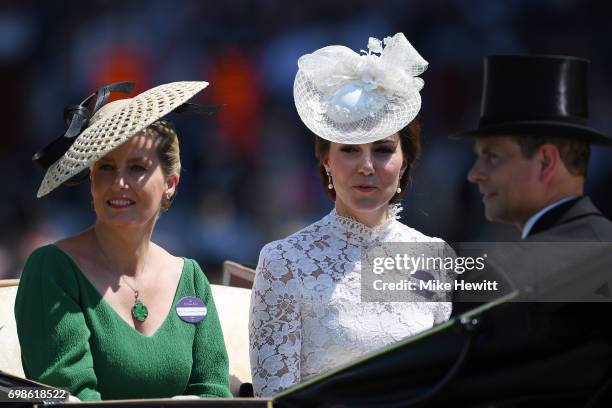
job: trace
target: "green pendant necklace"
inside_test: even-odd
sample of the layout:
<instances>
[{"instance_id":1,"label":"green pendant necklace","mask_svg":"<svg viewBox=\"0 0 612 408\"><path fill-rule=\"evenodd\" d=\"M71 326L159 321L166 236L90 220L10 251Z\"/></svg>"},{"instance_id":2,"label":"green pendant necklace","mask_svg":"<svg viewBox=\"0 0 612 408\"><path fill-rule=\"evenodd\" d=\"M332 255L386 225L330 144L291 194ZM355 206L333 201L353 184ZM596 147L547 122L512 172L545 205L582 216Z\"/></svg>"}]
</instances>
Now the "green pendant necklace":
<instances>
[{"instance_id":1,"label":"green pendant necklace","mask_svg":"<svg viewBox=\"0 0 612 408\"><path fill-rule=\"evenodd\" d=\"M125 278L122 274L121 278L126 284L134 293L135 298L134 303L132 307L132 315L134 319L141 322L145 321L148 315L148 309L144 303L140 299L139 294L139 290L134 288ZM111 263L108 257L104 251L96 234L94 232L96 240L98 246L107 263L110 265ZM145 271L147 262L146 256L141 273Z\"/></svg>"},{"instance_id":2,"label":"green pendant necklace","mask_svg":"<svg viewBox=\"0 0 612 408\"><path fill-rule=\"evenodd\" d=\"M137 320L141 322L145 321L148 315L148 309L144 303L140 300L139 295L139 291L130 285L127 281L123 275L121 277L123 280L134 293L135 297L134 304L132 307L132 316Z\"/></svg>"}]
</instances>

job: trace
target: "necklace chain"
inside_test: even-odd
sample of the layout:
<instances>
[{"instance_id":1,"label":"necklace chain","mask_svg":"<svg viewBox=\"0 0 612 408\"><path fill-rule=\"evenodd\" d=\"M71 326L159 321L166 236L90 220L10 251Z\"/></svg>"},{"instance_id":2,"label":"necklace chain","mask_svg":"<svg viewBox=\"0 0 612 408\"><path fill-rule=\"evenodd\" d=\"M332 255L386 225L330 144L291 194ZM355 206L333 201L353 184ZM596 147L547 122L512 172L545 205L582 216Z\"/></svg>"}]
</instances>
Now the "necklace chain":
<instances>
[{"instance_id":1,"label":"necklace chain","mask_svg":"<svg viewBox=\"0 0 612 408\"><path fill-rule=\"evenodd\" d=\"M140 300L139 295L139 291L132 286L127 280L123 274L121 274L120 277L133 292L135 297L133 306L132 307L132 317L140 322L144 322L148 315L148 309L144 303ZM104 251L101 245L95 230L94 229L94 233L96 240L98 246L107 263L111 265L110 259ZM148 256L144 257L143 267L141 271L142 275L146 269L147 262Z\"/></svg>"},{"instance_id":2,"label":"necklace chain","mask_svg":"<svg viewBox=\"0 0 612 408\"><path fill-rule=\"evenodd\" d=\"M101 245L97 235L94 230L94 237L95 235L97 245L99 249L106 261L109 266L112 266L112 263L107 255L103 249ZM139 290L134 288L127 280L123 274L120 277L123 281L134 293L136 299L140 298L139 297ZM143 267L141 270L141 274L145 271L148 257L145 257L143 265Z\"/></svg>"},{"instance_id":3,"label":"necklace chain","mask_svg":"<svg viewBox=\"0 0 612 408\"><path fill-rule=\"evenodd\" d=\"M127 280L124 275L121 275L121 278L126 285L134 292L136 298L140 297L139 296L139 290L134 288Z\"/></svg>"}]
</instances>

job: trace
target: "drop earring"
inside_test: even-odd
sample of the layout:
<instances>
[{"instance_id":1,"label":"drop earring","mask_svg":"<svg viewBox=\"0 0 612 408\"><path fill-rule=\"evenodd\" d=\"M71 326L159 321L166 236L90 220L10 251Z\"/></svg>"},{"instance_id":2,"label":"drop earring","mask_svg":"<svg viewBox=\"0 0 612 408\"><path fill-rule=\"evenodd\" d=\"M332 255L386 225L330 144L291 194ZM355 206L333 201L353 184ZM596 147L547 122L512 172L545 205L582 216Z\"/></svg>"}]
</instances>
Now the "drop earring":
<instances>
[{"instance_id":1,"label":"drop earring","mask_svg":"<svg viewBox=\"0 0 612 408\"><path fill-rule=\"evenodd\" d=\"M328 180L328 186L327 186L329 190L333 190L334 188L332 183L332 179L330 174L331 173L327 172Z\"/></svg>"},{"instance_id":2,"label":"drop earring","mask_svg":"<svg viewBox=\"0 0 612 408\"><path fill-rule=\"evenodd\" d=\"M169 202L170 202L170 197L172 197L168 194L164 194L164 196L161 203L161 211L164 212L168 210L170 206L171 205L164 205Z\"/></svg>"}]
</instances>

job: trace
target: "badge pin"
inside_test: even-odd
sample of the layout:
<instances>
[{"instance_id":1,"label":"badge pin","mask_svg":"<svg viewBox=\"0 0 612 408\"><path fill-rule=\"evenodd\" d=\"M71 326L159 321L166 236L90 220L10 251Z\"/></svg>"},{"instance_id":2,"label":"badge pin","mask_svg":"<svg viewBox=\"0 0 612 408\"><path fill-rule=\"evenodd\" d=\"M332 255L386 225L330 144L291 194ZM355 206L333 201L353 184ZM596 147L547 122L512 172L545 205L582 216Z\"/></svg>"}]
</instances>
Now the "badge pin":
<instances>
[{"instance_id":1,"label":"badge pin","mask_svg":"<svg viewBox=\"0 0 612 408\"><path fill-rule=\"evenodd\" d=\"M203 300L197 297L188 296L182 298L176 305L176 311L179 317L184 321L190 323L198 323L202 321L206 317L207 311L207 307Z\"/></svg>"}]
</instances>

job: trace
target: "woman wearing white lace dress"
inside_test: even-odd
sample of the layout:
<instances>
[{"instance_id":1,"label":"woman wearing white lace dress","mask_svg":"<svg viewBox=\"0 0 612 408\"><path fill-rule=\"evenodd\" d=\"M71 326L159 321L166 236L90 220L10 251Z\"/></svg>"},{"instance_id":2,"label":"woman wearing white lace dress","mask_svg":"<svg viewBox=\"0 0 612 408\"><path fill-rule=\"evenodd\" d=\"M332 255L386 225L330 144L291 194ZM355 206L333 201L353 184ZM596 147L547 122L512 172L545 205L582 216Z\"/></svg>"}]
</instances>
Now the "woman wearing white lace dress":
<instances>
[{"instance_id":1,"label":"woman wearing white lace dress","mask_svg":"<svg viewBox=\"0 0 612 408\"><path fill-rule=\"evenodd\" d=\"M448 319L452 307L448 301L428 302L366 302L361 299L361 252L384 243L407 242L443 242L429 237L399 222L399 199L410 178L410 171L420 152L419 136L420 126L415 118L420 108L420 91L424 82L416 76L425 70L427 63L408 42L402 33L381 42L371 37L366 55L360 55L345 47L337 46L327 47L301 57L294 87L295 104L302 120L316 135L315 148L325 192L335 203L335 208L324 218L284 239L267 244L261 251L251 298L250 337L250 356L255 396L269 396L370 352L427 329Z\"/></svg>"}]
</instances>

